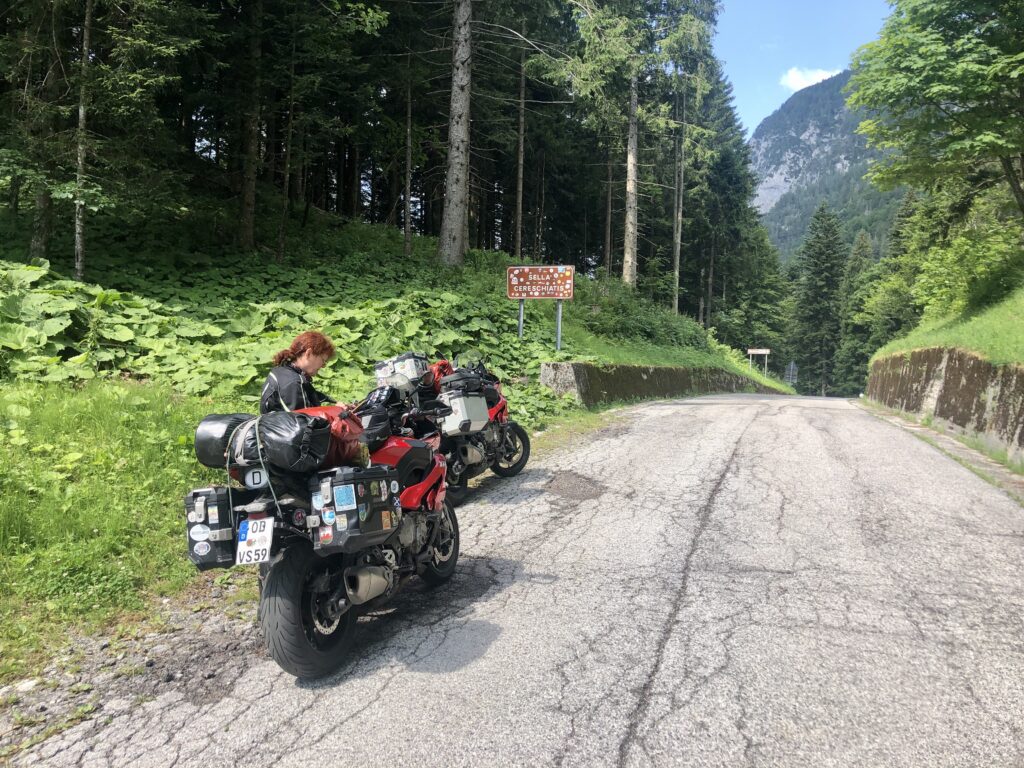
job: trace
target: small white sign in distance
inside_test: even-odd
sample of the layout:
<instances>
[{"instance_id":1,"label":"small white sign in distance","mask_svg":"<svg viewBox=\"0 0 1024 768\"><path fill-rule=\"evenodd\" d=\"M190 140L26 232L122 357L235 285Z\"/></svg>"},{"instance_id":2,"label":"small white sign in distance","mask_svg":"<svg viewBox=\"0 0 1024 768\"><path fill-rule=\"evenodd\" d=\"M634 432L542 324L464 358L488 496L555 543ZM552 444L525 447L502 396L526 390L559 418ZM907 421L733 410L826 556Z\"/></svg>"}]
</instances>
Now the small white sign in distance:
<instances>
[{"instance_id":1,"label":"small white sign in distance","mask_svg":"<svg viewBox=\"0 0 1024 768\"><path fill-rule=\"evenodd\" d=\"M758 349L748 349L747 351L748 355L767 355L771 353L771 350L766 348L764 349L756 348Z\"/></svg>"}]
</instances>

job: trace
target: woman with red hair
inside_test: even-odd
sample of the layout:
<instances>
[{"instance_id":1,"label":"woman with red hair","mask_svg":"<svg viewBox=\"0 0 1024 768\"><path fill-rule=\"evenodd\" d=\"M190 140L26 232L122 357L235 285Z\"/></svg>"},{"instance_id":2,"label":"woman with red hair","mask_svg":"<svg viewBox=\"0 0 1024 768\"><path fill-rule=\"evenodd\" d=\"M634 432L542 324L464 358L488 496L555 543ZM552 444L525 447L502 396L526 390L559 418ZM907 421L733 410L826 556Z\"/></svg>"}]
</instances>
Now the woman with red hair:
<instances>
[{"instance_id":1,"label":"woman with red hair","mask_svg":"<svg viewBox=\"0 0 1024 768\"><path fill-rule=\"evenodd\" d=\"M277 353L272 360L274 367L269 374L261 395L260 414L276 411L291 411L335 402L333 399L315 389L312 385L312 379L335 353L334 345L327 336L317 331L307 331L298 335L289 347Z\"/></svg>"}]
</instances>

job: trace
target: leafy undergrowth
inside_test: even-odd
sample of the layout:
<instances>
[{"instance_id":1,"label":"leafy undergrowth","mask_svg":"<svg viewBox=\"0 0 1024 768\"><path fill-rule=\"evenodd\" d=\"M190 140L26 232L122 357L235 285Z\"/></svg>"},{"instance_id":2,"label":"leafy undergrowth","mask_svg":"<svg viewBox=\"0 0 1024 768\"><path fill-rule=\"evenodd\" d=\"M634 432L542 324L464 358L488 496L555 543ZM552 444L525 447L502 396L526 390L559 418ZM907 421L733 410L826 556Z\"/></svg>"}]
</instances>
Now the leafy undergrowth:
<instances>
[{"instance_id":1,"label":"leafy undergrowth","mask_svg":"<svg viewBox=\"0 0 1024 768\"><path fill-rule=\"evenodd\" d=\"M188 239L184 228L158 223L126 233L96 218L86 283L71 281L69 261L29 264L24 259L26 215L16 221L0 216L0 298L0 587L0 681L30 672L68 627L98 628L142 610L151 596L174 593L196 576L183 554L181 513L183 492L220 479L195 461L192 444L195 425L206 413L251 410L273 355L302 330L320 328L334 339L339 353L318 376L318 387L343 400L357 400L369 390L372 362L411 348L436 357L476 348L504 380L514 417L531 428L577 416L577 405L538 386L541 361L579 359L604 362L721 367L747 376L746 361L687 318L677 317L639 298L616 281L577 280L576 299L565 307L564 350L554 352L554 303L527 302L525 339L517 338L517 306L504 295L506 256L472 251L463 269L439 268L431 240L417 237L412 257L402 257L400 232L380 227L314 221L282 264L263 254L243 254Z\"/></svg>"},{"instance_id":2,"label":"leafy undergrowth","mask_svg":"<svg viewBox=\"0 0 1024 768\"><path fill-rule=\"evenodd\" d=\"M974 314L925 320L905 337L890 342L875 353L873 360L896 353L935 347L964 349L978 354L994 364L1024 363L1024 288L1020 288L1003 301Z\"/></svg>"},{"instance_id":3,"label":"leafy undergrowth","mask_svg":"<svg viewBox=\"0 0 1024 768\"><path fill-rule=\"evenodd\" d=\"M184 490L210 483L217 474L196 463L192 445L195 422L212 409L210 400L176 394L167 387L115 381L97 381L72 391L58 384L7 383L0 388L0 528L0 681L26 672L33 659L51 649L65 626L95 627L131 611L142 610L146 595L172 593L193 578L194 570L183 556L184 546L180 509Z\"/></svg>"}]
</instances>

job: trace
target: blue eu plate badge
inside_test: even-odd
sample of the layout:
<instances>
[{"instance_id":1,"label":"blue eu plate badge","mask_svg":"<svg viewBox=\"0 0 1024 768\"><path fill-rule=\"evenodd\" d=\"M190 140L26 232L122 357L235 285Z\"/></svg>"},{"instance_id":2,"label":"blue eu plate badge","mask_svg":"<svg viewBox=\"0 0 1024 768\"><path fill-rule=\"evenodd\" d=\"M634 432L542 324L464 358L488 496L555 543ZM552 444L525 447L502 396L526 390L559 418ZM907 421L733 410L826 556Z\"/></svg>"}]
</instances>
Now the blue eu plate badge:
<instances>
[{"instance_id":1,"label":"blue eu plate badge","mask_svg":"<svg viewBox=\"0 0 1024 768\"><path fill-rule=\"evenodd\" d=\"M333 490L336 512L342 512L356 509L356 503L354 487L351 485L343 485L339 486L335 486Z\"/></svg>"}]
</instances>

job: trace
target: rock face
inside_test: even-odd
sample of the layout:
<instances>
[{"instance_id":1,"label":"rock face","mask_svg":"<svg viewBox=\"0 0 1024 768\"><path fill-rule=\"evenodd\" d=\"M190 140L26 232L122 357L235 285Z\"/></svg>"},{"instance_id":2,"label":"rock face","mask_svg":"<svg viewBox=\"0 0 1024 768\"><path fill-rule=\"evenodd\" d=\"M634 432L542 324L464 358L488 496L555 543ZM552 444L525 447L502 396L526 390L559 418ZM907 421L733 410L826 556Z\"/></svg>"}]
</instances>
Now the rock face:
<instances>
[{"instance_id":1,"label":"rock face","mask_svg":"<svg viewBox=\"0 0 1024 768\"><path fill-rule=\"evenodd\" d=\"M858 121L845 106L842 90L850 79L851 71L845 71L833 77L798 91L757 127L749 143L753 169L759 180L754 202L760 213L766 213L774 207L781 197L793 188L807 186L824 176L844 173L854 164L864 159L868 154L863 138L855 133Z\"/></svg>"},{"instance_id":2,"label":"rock face","mask_svg":"<svg viewBox=\"0 0 1024 768\"><path fill-rule=\"evenodd\" d=\"M755 392L769 394L779 393L744 377L716 368L686 368L616 365L601 366L588 363L543 363L541 370L540 382L560 395L571 394L587 407L600 403L627 400L674 397L687 395L728 392Z\"/></svg>"},{"instance_id":3,"label":"rock face","mask_svg":"<svg viewBox=\"0 0 1024 768\"><path fill-rule=\"evenodd\" d=\"M757 127L749 143L753 172L759 181L754 202L772 241L785 260L792 256L803 239L809 219L823 200L839 215L844 224L844 236L850 243L860 229L866 229L879 245L883 243L902 191L880 192L864 178L870 162L879 155L866 147L866 139L856 132L861 118L846 108L844 89L852 76L848 70L797 92Z\"/></svg>"},{"instance_id":4,"label":"rock face","mask_svg":"<svg viewBox=\"0 0 1024 768\"><path fill-rule=\"evenodd\" d=\"M964 350L933 348L881 358L872 364L869 374L867 393L870 398L889 407L922 416L930 416L965 433L979 436L992 447L1006 450L1011 461L1024 461L1024 366L1014 365L996 366Z\"/></svg>"}]
</instances>

